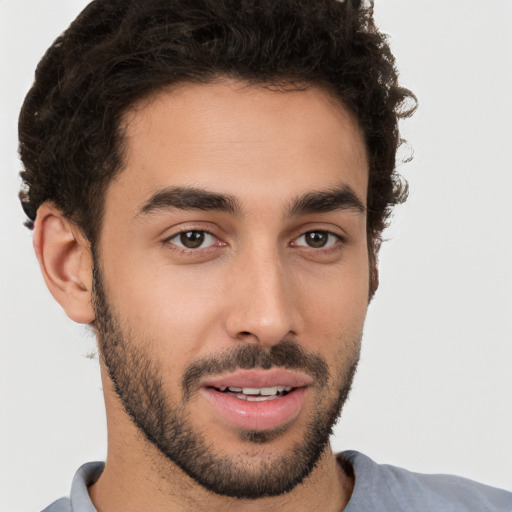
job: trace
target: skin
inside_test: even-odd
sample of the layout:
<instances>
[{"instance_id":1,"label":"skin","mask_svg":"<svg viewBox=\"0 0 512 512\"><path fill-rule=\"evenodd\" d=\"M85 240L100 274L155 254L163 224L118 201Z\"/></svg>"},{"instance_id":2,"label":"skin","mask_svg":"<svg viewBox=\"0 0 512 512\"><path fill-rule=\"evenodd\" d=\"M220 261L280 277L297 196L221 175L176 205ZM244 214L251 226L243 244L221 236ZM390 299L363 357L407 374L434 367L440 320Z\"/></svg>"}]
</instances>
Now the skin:
<instances>
[{"instance_id":1,"label":"skin","mask_svg":"<svg viewBox=\"0 0 512 512\"><path fill-rule=\"evenodd\" d=\"M193 362L249 343L266 350L288 338L327 362L330 375L340 375L357 359L368 302L369 276L365 212L353 207L324 212L290 212L290 205L305 194L349 187L364 207L366 203L368 167L362 135L355 120L341 104L320 88L282 92L227 80L209 85L187 85L161 92L137 106L125 116L126 149L123 169L108 187L98 252L105 291L126 335L163 367L163 386L170 401L182 398L181 380L185 369ZM342 510L349 500L354 481L340 469L330 448L325 449L312 473L288 494L256 500L238 500L209 493L168 460L143 437L122 406L102 361L109 441L105 472L89 492L98 511L243 510ZM95 325L92 305L92 260L86 239L51 205L45 204L38 213L34 243L47 284L72 319ZM266 460L279 460L302 438L317 406L335 398L333 386L326 391L314 382L307 387L303 407L270 442L253 445L198 392L185 405L191 426L223 455L244 460L256 473ZM236 212L165 207L143 211L156 192L175 187L192 187L233 197L240 208ZM178 234L185 229L212 233L200 249L183 249ZM304 234L311 232L329 233L326 248L310 247Z\"/></svg>"}]
</instances>

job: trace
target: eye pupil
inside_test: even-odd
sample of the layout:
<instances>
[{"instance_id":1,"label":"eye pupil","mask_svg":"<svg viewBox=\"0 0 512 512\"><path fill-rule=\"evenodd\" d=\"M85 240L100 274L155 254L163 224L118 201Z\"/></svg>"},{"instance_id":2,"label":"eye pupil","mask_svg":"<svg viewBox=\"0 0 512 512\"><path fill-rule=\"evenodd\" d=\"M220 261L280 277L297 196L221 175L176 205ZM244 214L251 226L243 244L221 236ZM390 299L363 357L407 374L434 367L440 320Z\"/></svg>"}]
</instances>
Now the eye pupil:
<instances>
[{"instance_id":1,"label":"eye pupil","mask_svg":"<svg viewBox=\"0 0 512 512\"><path fill-rule=\"evenodd\" d=\"M310 232L305 234L305 239L307 244L311 247L317 248L324 247L328 240L328 234L321 232Z\"/></svg>"},{"instance_id":2,"label":"eye pupil","mask_svg":"<svg viewBox=\"0 0 512 512\"><path fill-rule=\"evenodd\" d=\"M197 248L201 246L205 240L205 236L204 232L198 231L187 231L189 232L184 232L180 234L180 241L184 247L191 249Z\"/></svg>"}]
</instances>

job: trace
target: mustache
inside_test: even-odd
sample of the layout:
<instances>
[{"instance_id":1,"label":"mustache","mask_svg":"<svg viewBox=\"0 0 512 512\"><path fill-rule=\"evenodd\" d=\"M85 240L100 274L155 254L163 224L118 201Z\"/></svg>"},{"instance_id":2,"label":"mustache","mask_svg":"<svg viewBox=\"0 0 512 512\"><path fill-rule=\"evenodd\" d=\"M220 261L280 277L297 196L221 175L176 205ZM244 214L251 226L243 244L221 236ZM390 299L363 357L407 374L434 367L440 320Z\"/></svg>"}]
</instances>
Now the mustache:
<instances>
[{"instance_id":1,"label":"mustache","mask_svg":"<svg viewBox=\"0 0 512 512\"><path fill-rule=\"evenodd\" d=\"M206 377L217 374L232 372L241 369L262 369L266 370L276 367L299 370L308 374L322 386L326 383L328 376L328 365L322 357L306 351L294 341L283 340L269 349L247 344L241 345L232 350L213 356L204 357L194 362L185 370L182 381L185 400L187 400L195 390L199 389L201 381Z\"/></svg>"}]
</instances>

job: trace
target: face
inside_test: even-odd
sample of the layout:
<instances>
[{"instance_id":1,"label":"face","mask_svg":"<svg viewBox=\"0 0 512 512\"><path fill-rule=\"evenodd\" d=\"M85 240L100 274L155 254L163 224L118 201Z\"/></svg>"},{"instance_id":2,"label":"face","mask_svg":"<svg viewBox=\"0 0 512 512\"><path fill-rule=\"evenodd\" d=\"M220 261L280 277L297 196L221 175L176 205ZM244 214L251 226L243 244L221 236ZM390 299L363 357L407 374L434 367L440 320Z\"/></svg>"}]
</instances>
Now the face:
<instances>
[{"instance_id":1,"label":"face","mask_svg":"<svg viewBox=\"0 0 512 512\"><path fill-rule=\"evenodd\" d=\"M321 89L282 92L228 81L209 85L188 85L161 93L127 114L125 166L107 189L102 231L95 255L95 323L103 359L119 401L140 431L169 461L170 468L178 466L201 485L219 494L250 499L287 492L308 475L327 448L330 431L346 398L357 363L368 298L369 279L365 205L368 172L362 136L354 119L342 106Z\"/></svg>"}]
</instances>

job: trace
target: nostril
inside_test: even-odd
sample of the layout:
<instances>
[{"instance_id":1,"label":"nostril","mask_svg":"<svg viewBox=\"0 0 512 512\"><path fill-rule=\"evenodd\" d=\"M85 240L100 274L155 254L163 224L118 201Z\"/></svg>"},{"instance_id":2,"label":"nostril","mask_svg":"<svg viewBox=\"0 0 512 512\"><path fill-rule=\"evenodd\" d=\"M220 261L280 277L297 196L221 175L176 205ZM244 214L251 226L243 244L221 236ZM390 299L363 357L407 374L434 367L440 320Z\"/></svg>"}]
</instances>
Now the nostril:
<instances>
[{"instance_id":1,"label":"nostril","mask_svg":"<svg viewBox=\"0 0 512 512\"><path fill-rule=\"evenodd\" d=\"M250 343L259 344L260 342L259 338L253 333L249 331L239 331L236 335L236 340L240 342L246 343Z\"/></svg>"}]
</instances>

